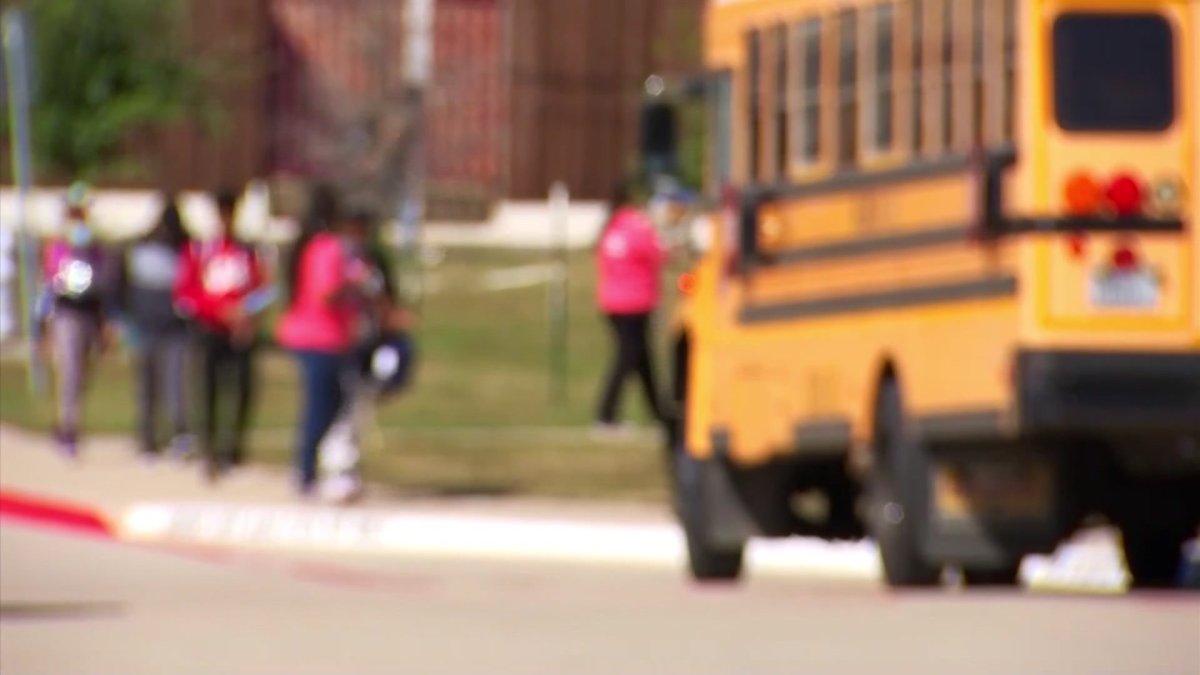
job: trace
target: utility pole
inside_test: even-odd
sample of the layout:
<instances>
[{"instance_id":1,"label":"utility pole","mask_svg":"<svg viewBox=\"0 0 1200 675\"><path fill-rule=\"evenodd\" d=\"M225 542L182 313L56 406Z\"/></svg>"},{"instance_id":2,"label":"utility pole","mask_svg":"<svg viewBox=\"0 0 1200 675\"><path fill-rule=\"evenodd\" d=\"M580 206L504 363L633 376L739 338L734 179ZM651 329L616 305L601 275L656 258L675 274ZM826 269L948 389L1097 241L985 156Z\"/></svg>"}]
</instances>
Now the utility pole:
<instances>
[{"instance_id":1,"label":"utility pole","mask_svg":"<svg viewBox=\"0 0 1200 675\"><path fill-rule=\"evenodd\" d=\"M40 358L34 320L34 307L37 290L35 264L38 258L37 244L30 231L26 209L32 181L32 169L30 117L32 77L30 62L29 24L28 15L17 9L7 9L2 16L7 93L12 139L14 175L17 183L16 226L19 244L20 288L19 295L22 314L27 322L27 333L30 337L29 386L36 395L44 390L44 375Z\"/></svg>"},{"instance_id":2,"label":"utility pole","mask_svg":"<svg viewBox=\"0 0 1200 675\"><path fill-rule=\"evenodd\" d=\"M425 91L430 82L433 62L433 34L434 0L407 0L405 16L405 104L409 129L404 183L397 209L399 230L396 235L415 276L417 287L415 296L411 301L418 310L423 299L423 272L420 251L422 222L425 214Z\"/></svg>"}]
</instances>

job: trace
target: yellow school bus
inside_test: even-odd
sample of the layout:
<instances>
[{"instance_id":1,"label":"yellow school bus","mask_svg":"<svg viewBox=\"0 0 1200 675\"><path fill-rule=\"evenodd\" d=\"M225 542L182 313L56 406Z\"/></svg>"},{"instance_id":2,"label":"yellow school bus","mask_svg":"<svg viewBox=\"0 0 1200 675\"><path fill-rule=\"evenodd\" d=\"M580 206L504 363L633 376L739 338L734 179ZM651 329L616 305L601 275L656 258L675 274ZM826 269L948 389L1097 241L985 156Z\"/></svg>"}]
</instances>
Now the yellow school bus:
<instances>
[{"instance_id":1,"label":"yellow school bus","mask_svg":"<svg viewBox=\"0 0 1200 675\"><path fill-rule=\"evenodd\" d=\"M1196 121L1200 105L1200 3L1189 0L711 0L705 20L705 75L710 104L708 180L722 207L711 214L711 244L688 274L687 294L673 330L675 393L680 413L671 451L677 513L688 544L691 574L698 579L736 579L748 539L802 534L833 539L875 538L890 586L936 585L952 567L970 584L1016 584L1022 555L1050 551L1073 531L1099 517L1119 529L1132 582L1139 587L1170 585L1178 568L1180 547L1200 526L1200 146Z\"/></svg>"}]
</instances>

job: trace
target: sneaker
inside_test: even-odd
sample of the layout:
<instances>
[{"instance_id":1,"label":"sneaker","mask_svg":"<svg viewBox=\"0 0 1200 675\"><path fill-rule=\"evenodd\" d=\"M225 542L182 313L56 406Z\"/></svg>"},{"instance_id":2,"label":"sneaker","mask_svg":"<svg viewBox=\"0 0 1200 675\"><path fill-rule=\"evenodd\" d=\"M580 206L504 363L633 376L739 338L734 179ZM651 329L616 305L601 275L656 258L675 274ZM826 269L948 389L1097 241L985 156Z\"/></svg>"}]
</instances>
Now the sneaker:
<instances>
[{"instance_id":1,"label":"sneaker","mask_svg":"<svg viewBox=\"0 0 1200 675\"><path fill-rule=\"evenodd\" d=\"M183 461L190 459L194 456L196 443L194 437L189 434L178 434L173 437L168 446L168 453L172 458Z\"/></svg>"},{"instance_id":2,"label":"sneaker","mask_svg":"<svg viewBox=\"0 0 1200 675\"><path fill-rule=\"evenodd\" d=\"M70 460L74 460L78 458L78 438L76 432L59 429L55 433L55 441L59 454Z\"/></svg>"},{"instance_id":3,"label":"sneaker","mask_svg":"<svg viewBox=\"0 0 1200 675\"><path fill-rule=\"evenodd\" d=\"M354 502L362 496L363 488L362 482L355 475L343 474L328 478L321 485L321 495L323 499L339 504L345 505Z\"/></svg>"},{"instance_id":4,"label":"sneaker","mask_svg":"<svg viewBox=\"0 0 1200 675\"><path fill-rule=\"evenodd\" d=\"M204 462L204 476L209 483L215 483L224 478L231 472L231 466L227 461L210 458Z\"/></svg>"}]
</instances>

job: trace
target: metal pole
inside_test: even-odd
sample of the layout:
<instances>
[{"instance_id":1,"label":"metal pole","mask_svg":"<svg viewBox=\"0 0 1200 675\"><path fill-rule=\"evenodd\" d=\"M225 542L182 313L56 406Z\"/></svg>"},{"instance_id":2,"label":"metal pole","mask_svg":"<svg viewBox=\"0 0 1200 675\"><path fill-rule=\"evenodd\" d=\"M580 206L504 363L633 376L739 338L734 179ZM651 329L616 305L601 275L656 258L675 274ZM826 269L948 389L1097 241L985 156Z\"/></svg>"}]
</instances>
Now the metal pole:
<instances>
[{"instance_id":1,"label":"metal pole","mask_svg":"<svg viewBox=\"0 0 1200 675\"><path fill-rule=\"evenodd\" d=\"M26 16L15 9L9 9L3 14L3 42L6 55L10 124L12 139L14 173L17 184L16 217L19 247L20 286L19 295L22 316L26 318L30 345L28 377L29 387L34 394L40 396L45 388L44 376L35 326L35 309L37 290L36 262L38 258L37 244L29 229L26 207L32 180L32 166L29 118L30 96L28 41L26 34Z\"/></svg>"},{"instance_id":2,"label":"metal pole","mask_svg":"<svg viewBox=\"0 0 1200 675\"><path fill-rule=\"evenodd\" d=\"M567 250L569 191L564 182L558 181L551 186L549 196L552 249L555 259L551 266L552 271L548 287L550 340L549 345L550 371L551 378L550 394L552 402L566 402L568 395L567 379L568 357L568 257Z\"/></svg>"},{"instance_id":3,"label":"metal pole","mask_svg":"<svg viewBox=\"0 0 1200 675\"><path fill-rule=\"evenodd\" d=\"M409 112L410 137L409 154L399 220L411 270L415 271L417 287L412 305L419 312L424 293L423 272L420 253L422 224L425 212L425 90L431 78L433 51L433 21L435 8L433 0L408 0L405 14L406 42L405 77L408 87L406 100Z\"/></svg>"}]
</instances>

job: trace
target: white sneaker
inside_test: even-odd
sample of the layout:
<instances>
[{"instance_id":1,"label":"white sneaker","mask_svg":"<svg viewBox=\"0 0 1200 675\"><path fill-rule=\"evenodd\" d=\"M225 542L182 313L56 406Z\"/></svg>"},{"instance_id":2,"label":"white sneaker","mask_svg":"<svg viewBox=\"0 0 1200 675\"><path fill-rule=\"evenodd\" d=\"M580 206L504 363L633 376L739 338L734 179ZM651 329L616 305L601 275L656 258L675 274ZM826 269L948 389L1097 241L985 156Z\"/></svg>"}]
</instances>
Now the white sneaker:
<instances>
[{"instance_id":1,"label":"white sneaker","mask_svg":"<svg viewBox=\"0 0 1200 675\"><path fill-rule=\"evenodd\" d=\"M341 474L325 479L321 484L320 490L322 498L328 501L340 504L346 504L356 501L362 496L363 488L361 480L356 476L348 474Z\"/></svg>"}]
</instances>

